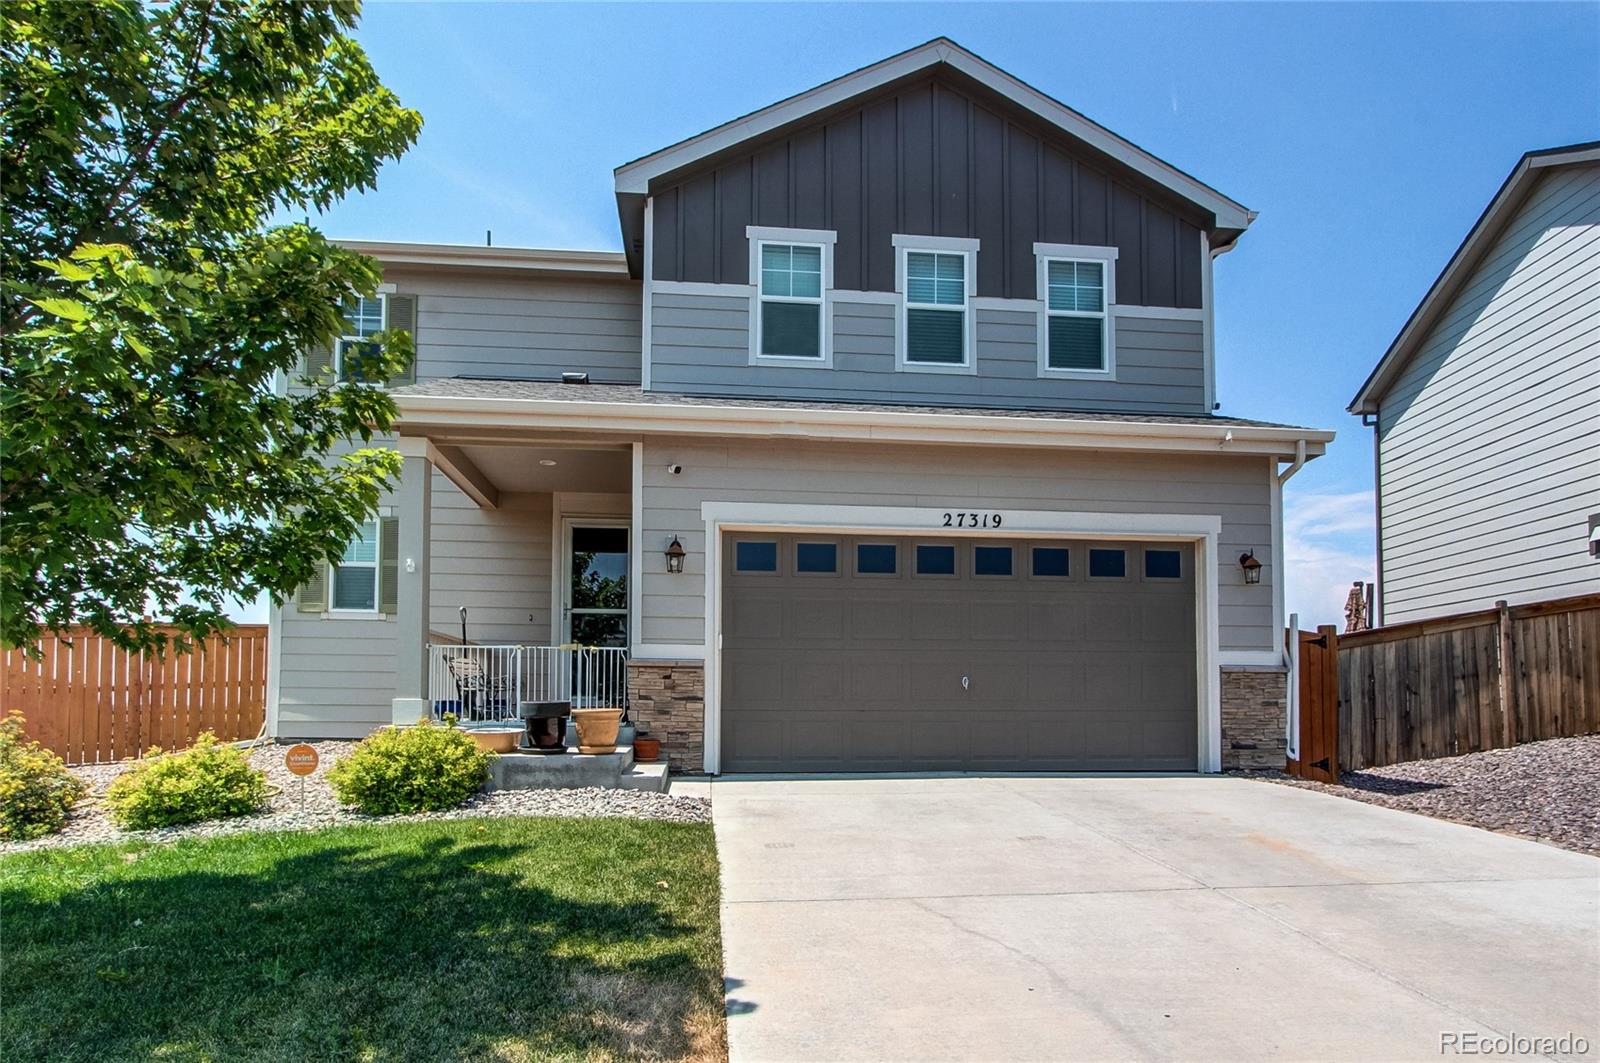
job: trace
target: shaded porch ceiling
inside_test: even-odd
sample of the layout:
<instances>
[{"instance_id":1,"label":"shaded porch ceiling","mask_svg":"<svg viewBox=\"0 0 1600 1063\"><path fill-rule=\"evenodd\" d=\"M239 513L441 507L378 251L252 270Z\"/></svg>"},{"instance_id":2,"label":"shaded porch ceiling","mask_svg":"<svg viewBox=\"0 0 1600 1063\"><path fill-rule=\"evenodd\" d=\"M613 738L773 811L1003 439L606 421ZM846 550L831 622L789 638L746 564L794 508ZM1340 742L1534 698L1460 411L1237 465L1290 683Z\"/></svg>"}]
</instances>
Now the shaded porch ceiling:
<instances>
[{"instance_id":1,"label":"shaded porch ceiling","mask_svg":"<svg viewBox=\"0 0 1600 1063\"><path fill-rule=\"evenodd\" d=\"M500 445L480 443L435 443L430 449L430 458L440 471L481 507L497 508L501 494L516 493L590 492L628 494L631 489L631 449L625 445L568 446L549 444Z\"/></svg>"}]
</instances>

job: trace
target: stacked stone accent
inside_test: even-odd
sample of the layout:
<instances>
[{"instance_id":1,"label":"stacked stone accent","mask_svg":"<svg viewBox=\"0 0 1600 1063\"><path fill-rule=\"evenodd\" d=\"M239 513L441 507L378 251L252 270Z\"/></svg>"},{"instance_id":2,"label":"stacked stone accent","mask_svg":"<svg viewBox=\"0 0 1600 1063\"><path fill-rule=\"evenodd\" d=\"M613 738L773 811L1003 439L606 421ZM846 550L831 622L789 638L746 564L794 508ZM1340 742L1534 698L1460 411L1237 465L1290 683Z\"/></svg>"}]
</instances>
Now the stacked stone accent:
<instances>
[{"instance_id":1,"label":"stacked stone accent","mask_svg":"<svg viewBox=\"0 0 1600 1063\"><path fill-rule=\"evenodd\" d=\"M695 774L703 772L705 698L703 662L697 661L661 661L629 660L628 671L630 717L639 729L660 740L663 756L674 774Z\"/></svg>"},{"instance_id":2,"label":"stacked stone accent","mask_svg":"<svg viewBox=\"0 0 1600 1063\"><path fill-rule=\"evenodd\" d=\"M1225 668L1221 669L1221 765L1224 770L1284 769L1286 756L1285 729L1287 714L1287 672L1279 669Z\"/></svg>"}]
</instances>

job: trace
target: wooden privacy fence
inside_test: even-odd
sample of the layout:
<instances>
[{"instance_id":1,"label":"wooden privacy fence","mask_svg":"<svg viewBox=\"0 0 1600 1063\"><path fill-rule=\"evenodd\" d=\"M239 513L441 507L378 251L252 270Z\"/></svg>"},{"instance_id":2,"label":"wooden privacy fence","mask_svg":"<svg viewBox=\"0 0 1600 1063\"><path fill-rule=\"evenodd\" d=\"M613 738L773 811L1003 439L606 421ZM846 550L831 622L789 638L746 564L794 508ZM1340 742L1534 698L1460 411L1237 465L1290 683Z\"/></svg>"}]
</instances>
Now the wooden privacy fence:
<instances>
[{"instance_id":1,"label":"wooden privacy fence","mask_svg":"<svg viewBox=\"0 0 1600 1063\"><path fill-rule=\"evenodd\" d=\"M1519 743L1600 731L1600 594L1511 607L1499 602L1496 609L1342 635L1338 639L1340 767L1345 770L1508 747Z\"/></svg>"},{"instance_id":2,"label":"wooden privacy fence","mask_svg":"<svg viewBox=\"0 0 1600 1063\"><path fill-rule=\"evenodd\" d=\"M153 745L172 750L189 744L206 729L227 741L255 738L265 719L267 626L243 625L199 643L192 652L165 656L125 652L100 636L80 631L66 638L47 635L40 643L41 656L32 659L19 650L6 650L0 680L0 712L22 711L29 735L73 764L91 764L136 756Z\"/></svg>"}]
</instances>

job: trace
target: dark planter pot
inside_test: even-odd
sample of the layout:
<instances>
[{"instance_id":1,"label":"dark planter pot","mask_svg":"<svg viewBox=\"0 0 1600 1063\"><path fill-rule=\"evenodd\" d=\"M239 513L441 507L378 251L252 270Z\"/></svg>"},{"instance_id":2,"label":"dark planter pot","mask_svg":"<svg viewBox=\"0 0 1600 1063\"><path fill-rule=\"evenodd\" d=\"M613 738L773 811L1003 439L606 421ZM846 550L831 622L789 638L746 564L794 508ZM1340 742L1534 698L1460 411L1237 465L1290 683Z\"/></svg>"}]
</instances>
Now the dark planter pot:
<instances>
[{"instance_id":1,"label":"dark planter pot","mask_svg":"<svg viewBox=\"0 0 1600 1063\"><path fill-rule=\"evenodd\" d=\"M660 740L652 737L640 735L634 738L634 758L637 762L648 763L657 761L660 755Z\"/></svg>"}]
</instances>

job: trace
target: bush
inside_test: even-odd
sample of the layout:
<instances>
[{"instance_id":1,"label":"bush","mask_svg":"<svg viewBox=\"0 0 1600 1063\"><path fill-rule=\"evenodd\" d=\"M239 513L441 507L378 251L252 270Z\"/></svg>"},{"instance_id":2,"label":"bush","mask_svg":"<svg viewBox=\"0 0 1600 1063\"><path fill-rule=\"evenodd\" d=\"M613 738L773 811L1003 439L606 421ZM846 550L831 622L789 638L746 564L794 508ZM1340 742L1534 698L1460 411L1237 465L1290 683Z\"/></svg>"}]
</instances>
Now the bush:
<instances>
[{"instance_id":1,"label":"bush","mask_svg":"<svg viewBox=\"0 0 1600 1063\"><path fill-rule=\"evenodd\" d=\"M149 757L112 781L105 799L113 817L126 829L142 830L248 814L265 808L269 799L265 774L250 766L244 752L218 741L213 733L205 732L187 749L167 756L152 748Z\"/></svg>"},{"instance_id":2,"label":"bush","mask_svg":"<svg viewBox=\"0 0 1600 1063\"><path fill-rule=\"evenodd\" d=\"M352 753L336 762L328 771L328 779L340 801L373 815L445 810L459 804L483 787L491 754L480 750L470 736L450 724L438 725L425 718L412 728L384 728L366 737Z\"/></svg>"},{"instance_id":3,"label":"bush","mask_svg":"<svg viewBox=\"0 0 1600 1063\"><path fill-rule=\"evenodd\" d=\"M0 720L0 840L13 841L35 838L60 830L74 804L84 793L84 784L68 771L62 759L26 737L22 714L13 713Z\"/></svg>"}]
</instances>

